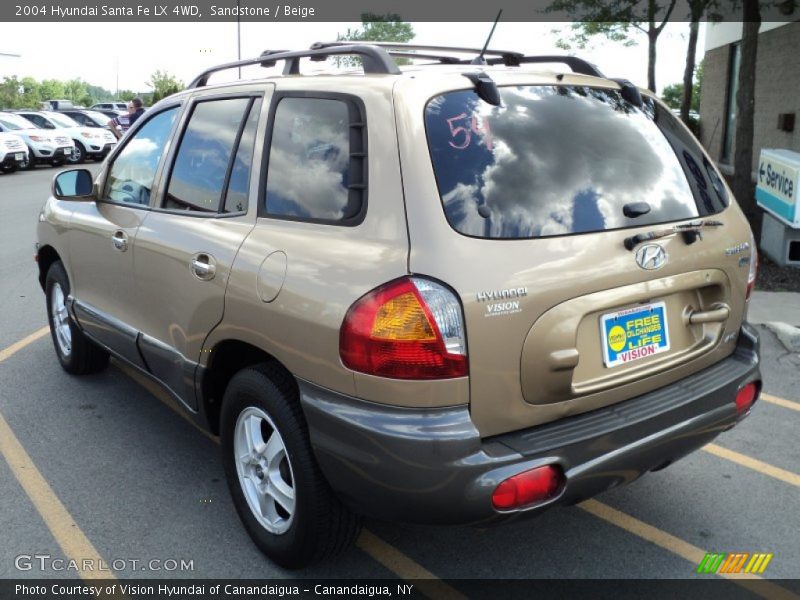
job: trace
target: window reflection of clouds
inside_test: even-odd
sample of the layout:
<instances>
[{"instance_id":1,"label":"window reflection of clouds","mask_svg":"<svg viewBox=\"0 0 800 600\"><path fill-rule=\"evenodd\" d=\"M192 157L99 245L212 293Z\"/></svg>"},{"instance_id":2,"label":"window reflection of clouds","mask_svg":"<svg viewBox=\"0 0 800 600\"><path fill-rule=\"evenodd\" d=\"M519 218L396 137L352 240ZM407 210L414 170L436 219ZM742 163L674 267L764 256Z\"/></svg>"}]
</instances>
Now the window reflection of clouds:
<instances>
[{"instance_id":1,"label":"window reflection of clouds","mask_svg":"<svg viewBox=\"0 0 800 600\"><path fill-rule=\"evenodd\" d=\"M276 111L269 158L266 204L269 214L328 220L340 220L345 217L348 203L349 127L349 113L346 103L337 100L310 98L284 98L280 102Z\"/></svg>"},{"instance_id":2,"label":"window reflection of clouds","mask_svg":"<svg viewBox=\"0 0 800 600\"><path fill-rule=\"evenodd\" d=\"M180 145L167 192L167 208L196 209L217 211L233 147L246 109L250 101L248 97L203 102L196 105Z\"/></svg>"},{"instance_id":3,"label":"window reflection of clouds","mask_svg":"<svg viewBox=\"0 0 800 600\"><path fill-rule=\"evenodd\" d=\"M169 109L154 116L137 131L134 138L129 141L120 152L111 167L108 182L108 199L118 202L129 202L147 204L158 164L167 138L170 132L178 107Z\"/></svg>"},{"instance_id":4,"label":"window reflection of clouds","mask_svg":"<svg viewBox=\"0 0 800 600\"><path fill-rule=\"evenodd\" d=\"M615 228L693 217L698 213L689 185L672 148L648 115L624 102L617 92L587 88L531 86L501 89L503 105L497 108L480 101L472 91L455 92L433 99L426 111L426 122L437 179L449 222L460 232L472 235L498 237L536 237ZM450 148L452 133L446 119L464 112L489 121L494 144L492 152L483 144L473 142L464 151ZM647 201L652 207L651 213L634 221L621 214L625 202ZM487 220L478 215L478 207L485 204L491 214Z\"/></svg>"}]
</instances>

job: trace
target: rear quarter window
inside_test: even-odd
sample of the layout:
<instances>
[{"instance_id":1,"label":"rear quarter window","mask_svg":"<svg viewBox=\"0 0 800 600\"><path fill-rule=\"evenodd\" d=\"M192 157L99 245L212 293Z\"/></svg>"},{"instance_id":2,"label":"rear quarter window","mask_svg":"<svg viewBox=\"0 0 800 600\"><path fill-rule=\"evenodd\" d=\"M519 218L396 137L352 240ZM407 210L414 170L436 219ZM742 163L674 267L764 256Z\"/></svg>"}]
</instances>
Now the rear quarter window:
<instances>
[{"instance_id":1,"label":"rear quarter window","mask_svg":"<svg viewBox=\"0 0 800 600\"><path fill-rule=\"evenodd\" d=\"M668 111L648 97L640 109L624 100L617 90L570 86L520 86L500 88L502 106L492 106L480 100L473 90L455 91L432 98L425 108L425 123L430 153L446 218L455 231L475 237L515 239L577 234L675 221L716 213L728 205L725 190L713 165L709 164L696 141ZM632 219L622 214L625 204L647 202L651 211Z\"/></svg>"}]
</instances>

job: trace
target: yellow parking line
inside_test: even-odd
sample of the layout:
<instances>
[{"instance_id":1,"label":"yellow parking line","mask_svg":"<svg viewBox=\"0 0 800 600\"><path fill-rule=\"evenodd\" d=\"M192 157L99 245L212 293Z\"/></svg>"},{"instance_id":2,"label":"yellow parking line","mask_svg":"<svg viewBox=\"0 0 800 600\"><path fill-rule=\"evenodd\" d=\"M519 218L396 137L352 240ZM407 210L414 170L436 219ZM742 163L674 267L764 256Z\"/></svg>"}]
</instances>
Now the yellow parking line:
<instances>
[{"instance_id":1,"label":"yellow parking line","mask_svg":"<svg viewBox=\"0 0 800 600\"><path fill-rule=\"evenodd\" d=\"M429 598L451 600L464 600L466 597L407 556L365 528L356 542L357 546L386 568L405 580L413 583L418 590Z\"/></svg>"},{"instance_id":2,"label":"yellow parking line","mask_svg":"<svg viewBox=\"0 0 800 600\"><path fill-rule=\"evenodd\" d=\"M792 485L800 487L800 475L794 473L771 465L743 454L728 449L712 443L703 446L703 450L716 456L730 461L750 469Z\"/></svg>"},{"instance_id":3,"label":"yellow parking line","mask_svg":"<svg viewBox=\"0 0 800 600\"><path fill-rule=\"evenodd\" d=\"M791 410L800 411L800 403L771 395L765 393L761 393L760 399L766 402L780 406Z\"/></svg>"},{"instance_id":4,"label":"yellow parking line","mask_svg":"<svg viewBox=\"0 0 800 600\"><path fill-rule=\"evenodd\" d=\"M76 561L80 576L85 579L116 579L110 571L84 570L84 560L91 561L92 565L98 566L102 559L37 468L1 414L0 417L0 451L15 477L43 519L48 528L67 558Z\"/></svg>"},{"instance_id":5,"label":"yellow parking line","mask_svg":"<svg viewBox=\"0 0 800 600\"><path fill-rule=\"evenodd\" d=\"M412 559L365 528L355 544L375 560L400 578L413 584L417 590L430 598L448 600L465 600L465 596L417 563ZM156 398L216 444L220 445L220 439L197 425L175 402L161 386L130 367L115 361L115 365L124 373L147 390Z\"/></svg>"},{"instance_id":6,"label":"yellow parking line","mask_svg":"<svg viewBox=\"0 0 800 600\"><path fill-rule=\"evenodd\" d=\"M593 515L603 520L685 559L696 566L700 564L707 552L690 543L596 500L583 501L578 506ZM738 585L746 588L753 593L770 600L798 600L798 596L789 590L768 581L755 574L734 574L720 573L720 576L731 580Z\"/></svg>"},{"instance_id":7,"label":"yellow parking line","mask_svg":"<svg viewBox=\"0 0 800 600\"><path fill-rule=\"evenodd\" d=\"M0 413L0 452L17 480L37 510L66 557L71 560L75 560L80 577L90 579L117 579L110 572L84 569L84 560L91 561L91 565L99 565L102 559L37 468L2 415ZM49 333L49 327L43 327L23 339L0 351L0 362L4 361L27 346Z\"/></svg>"},{"instance_id":8,"label":"yellow parking line","mask_svg":"<svg viewBox=\"0 0 800 600\"><path fill-rule=\"evenodd\" d=\"M0 362L3 362L22 349L49 333L49 327L45 326L40 329L8 347L0 351Z\"/></svg>"}]
</instances>

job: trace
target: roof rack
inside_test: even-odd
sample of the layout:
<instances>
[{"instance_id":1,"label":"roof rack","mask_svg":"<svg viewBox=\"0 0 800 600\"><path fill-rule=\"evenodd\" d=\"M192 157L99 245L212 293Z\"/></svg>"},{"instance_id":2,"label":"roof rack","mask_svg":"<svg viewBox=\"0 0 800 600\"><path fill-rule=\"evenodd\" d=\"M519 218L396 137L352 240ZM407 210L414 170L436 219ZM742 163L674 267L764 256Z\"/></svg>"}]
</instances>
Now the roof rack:
<instances>
[{"instance_id":1,"label":"roof rack","mask_svg":"<svg viewBox=\"0 0 800 600\"><path fill-rule=\"evenodd\" d=\"M361 57L364 73L369 74L402 74L397 66L389 55L384 49L371 44L344 44L333 47L319 47L315 44L311 49L299 51L266 51L259 57L230 62L210 68L204 71L190 83L187 89L192 89L206 86L210 76L215 73L244 66L260 64L264 66L272 66L279 60L287 62L284 68L283 75L299 74L299 59L308 58L321 61L332 55L351 55Z\"/></svg>"},{"instance_id":2,"label":"roof rack","mask_svg":"<svg viewBox=\"0 0 800 600\"><path fill-rule=\"evenodd\" d=\"M522 64L541 63L559 63L566 64L576 73L600 77L605 77L601 71L593 64L583 59L574 56L556 55L541 55L537 56L523 56L519 58L517 66ZM502 64L502 59L488 59L488 65Z\"/></svg>"},{"instance_id":3,"label":"roof rack","mask_svg":"<svg viewBox=\"0 0 800 600\"><path fill-rule=\"evenodd\" d=\"M420 58L436 60L446 64L471 64L470 60L459 59L450 55L439 54L442 52L474 55L476 58L481 55L498 57L493 64L505 64L509 66L518 66L520 59L524 58L524 54L519 52L506 50L488 49L465 47L411 44L392 42L378 42L368 41L364 43L384 49L392 56L407 58ZM334 42L318 42L312 45L312 48L334 48L353 43L345 41L336 41Z\"/></svg>"},{"instance_id":4,"label":"roof rack","mask_svg":"<svg viewBox=\"0 0 800 600\"><path fill-rule=\"evenodd\" d=\"M482 52L488 59L480 59L482 49L476 48L406 44L387 42L377 42L355 43L343 41L319 42L312 45L310 49L297 51L273 50L266 50L258 57L226 63L205 70L190 83L187 89L193 89L207 85L209 77L215 73L244 66L257 65L272 67L279 61L285 61L283 75L299 75L299 59L308 58L314 61L323 61L330 56L359 56L362 60L363 71L367 74L402 74L392 58L411 58L435 60L440 64L478 64L516 66L533 63L564 63L576 73L600 77L605 77L595 65L578 57L554 55L529 56L513 51L488 49ZM452 54L473 54L477 57L470 59L460 58Z\"/></svg>"}]
</instances>

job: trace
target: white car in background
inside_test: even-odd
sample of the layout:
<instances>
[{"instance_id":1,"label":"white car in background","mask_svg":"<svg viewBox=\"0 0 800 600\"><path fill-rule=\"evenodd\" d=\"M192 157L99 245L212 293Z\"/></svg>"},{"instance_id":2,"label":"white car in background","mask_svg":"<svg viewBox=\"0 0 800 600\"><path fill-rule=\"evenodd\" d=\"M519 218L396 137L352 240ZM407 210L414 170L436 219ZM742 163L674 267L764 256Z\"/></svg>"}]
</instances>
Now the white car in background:
<instances>
[{"instance_id":1,"label":"white car in background","mask_svg":"<svg viewBox=\"0 0 800 600\"><path fill-rule=\"evenodd\" d=\"M30 121L16 113L0 112L0 132L10 133L22 139L28 150L24 162L20 165L20 169L31 169L38 163L44 163L59 167L73 153L75 146L70 136L50 130L39 129Z\"/></svg>"},{"instance_id":2,"label":"white car in background","mask_svg":"<svg viewBox=\"0 0 800 600\"><path fill-rule=\"evenodd\" d=\"M58 112L48 111L33 111L21 110L16 113L29 120L37 127L53 131L58 134L68 135L74 142L75 147L71 155L67 157L67 162L73 164L83 163L86 158L93 158L97 160L102 160L116 144L117 140L109 130L103 128L82 126L68 116Z\"/></svg>"},{"instance_id":3,"label":"white car in background","mask_svg":"<svg viewBox=\"0 0 800 600\"><path fill-rule=\"evenodd\" d=\"M128 108L126 102L119 101L117 102L110 102L98 103L91 106L89 110L114 110L121 111L127 114Z\"/></svg>"},{"instance_id":4,"label":"white car in background","mask_svg":"<svg viewBox=\"0 0 800 600\"><path fill-rule=\"evenodd\" d=\"M18 170L24 163L28 156L28 149L22 139L15 135L4 133L0 133L0 170L4 173L12 173Z\"/></svg>"}]
</instances>

